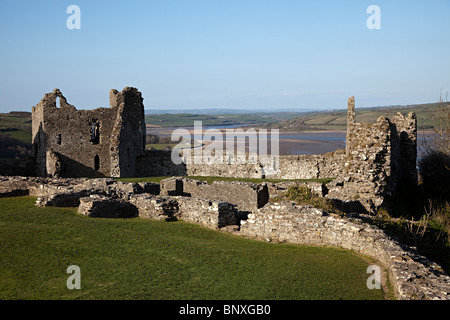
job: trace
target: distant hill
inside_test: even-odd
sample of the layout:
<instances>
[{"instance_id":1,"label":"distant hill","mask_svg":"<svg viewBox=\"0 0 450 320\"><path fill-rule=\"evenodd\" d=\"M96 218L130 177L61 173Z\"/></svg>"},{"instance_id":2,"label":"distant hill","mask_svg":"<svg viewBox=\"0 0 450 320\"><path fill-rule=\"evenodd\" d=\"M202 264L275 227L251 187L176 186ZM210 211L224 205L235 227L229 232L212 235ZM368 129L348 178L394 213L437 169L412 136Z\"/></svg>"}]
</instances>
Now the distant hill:
<instances>
[{"instance_id":1,"label":"distant hill","mask_svg":"<svg viewBox=\"0 0 450 320\"><path fill-rule=\"evenodd\" d=\"M282 131L295 131L318 130L325 130L346 131L347 112L346 108L341 110L336 110L316 112L275 123L266 124L264 127L278 129ZM418 129L432 129L434 125L433 120L438 108L439 103L430 103L426 104L421 104L406 106L377 107L369 108L356 108L356 121L361 122L367 122L371 123L376 121L379 116L384 116L390 118L399 112L405 114L412 112L416 113L418 121ZM450 106L446 106L448 107L450 113Z\"/></svg>"},{"instance_id":2,"label":"distant hill","mask_svg":"<svg viewBox=\"0 0 450 320\"><path fill-rule=\"evenodd\" d=\"M173 114L186 114L209 115L237 114L253 114L264 113L294 113L299 114L309 112L317 112L317 109L300 109L302 108L295 109L291 108L281 109L277 108L271 109L260 109L256 110L246 109L227 109L211 108L206 109L165 109L167 110L159 109L157 110L149 109L144 110L146 115L154 114L152 115ZM276 112L273 111L277 110Z\"/></svg>"}]
</instances>

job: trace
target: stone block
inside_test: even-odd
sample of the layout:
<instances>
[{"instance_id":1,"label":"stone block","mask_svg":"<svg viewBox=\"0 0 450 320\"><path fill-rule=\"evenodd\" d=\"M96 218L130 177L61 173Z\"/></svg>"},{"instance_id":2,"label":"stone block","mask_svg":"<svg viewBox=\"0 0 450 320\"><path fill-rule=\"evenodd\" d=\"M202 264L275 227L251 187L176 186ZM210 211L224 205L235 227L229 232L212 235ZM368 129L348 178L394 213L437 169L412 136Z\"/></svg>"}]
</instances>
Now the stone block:
<instances>
[{"instance_id":1,"label":"stone block","mask_svg":"<svg viewBox=\"0 0 450 320\"><path fill-rule=\"evenodd\" d=\"M116 199L109 198L103 196L93 195L93 196L81 198L80 200L80 204L78 209L78 213L87 216L95 218L134 218L138 216L138 210L136 206L128 202Z\"/></svg>"}]
</instances>

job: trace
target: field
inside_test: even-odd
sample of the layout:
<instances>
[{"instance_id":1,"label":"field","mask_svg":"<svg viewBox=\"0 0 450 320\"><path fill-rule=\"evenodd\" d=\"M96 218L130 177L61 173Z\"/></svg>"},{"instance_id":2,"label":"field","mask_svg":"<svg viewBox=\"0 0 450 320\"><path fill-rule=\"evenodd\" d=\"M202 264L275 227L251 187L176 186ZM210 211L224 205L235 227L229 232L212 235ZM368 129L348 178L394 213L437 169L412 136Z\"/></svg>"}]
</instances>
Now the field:
<instances>
[{"instance_id":1,"label":"field","mask_svg":"<svg viewBox=\"0 0 450 320\"><path fill-rule=\"evenodd\" d=\"M13 112L6 114L0 114L0 132L6 133L13 138L17 139L22 141L31 143L31 113L25 112Z\"/></svg>"},{"instance_id":2,"label":"field","mask_svg":"<svg viewBox=\"0 0 450 320\"><path fill-rule=\"evenodd\" d=\"M268 124L267 127L271 128L275 128L286 131L328 130L335 131L346 131L347 114L347 110L337 110L335 111L328 111L312 113L298 117L294 117L283 122ZM372 123L380 116L391 118L398 112L405 114L411 112L415 112L418 120L418 129L432 129L434 125L433 118L437 110L438 103L432 103L428 104L423 104L408 106L373 108L356 108L356 121Z\"/></svg>"},{"instance_id":3,"label":"field","mask_svg":"<svg viewBox=\"0 0 450 320\"><path fill-rule=\"evenodd\" d=\"M32 137L31 130L31 113L27 112L13 112L6 114L0 114L0 159L23 157L31 155L31 141Z\"/></svg>"},{"instance_id":4,"label":"field","mask_svg":"<svg viewBox=\"0 0 450 320\"><path fill-rule=\"evenodd\" d=\"M75 208L39 208L34 206L35 198L29 197L0 199L0 299L161 299L168 300L191 299L273 300L330 299L383 299L382 290L369 290L366 286L367 275L366 270L372 262L348 250L269 243L247 239L182 222L163 222L140 219L95 219L78 215ZM79 265L81 273L81 290L68 290L66 283L69 276L66 271L70 265Z\"/></svg>"},{"instance_id":5,"label":"field","mask_svg":"<svg viewBox=\"0 0 450 320\"><path fill-rule=\"evenodd\" d=\"M276 122L277 120L271 117L261 114L256 113L254 114L250 113L248 114L229 114L215 115L193 114L168 114L146 115L146 124L151 126L164 127L178 127L193 126L195 121L202 121L202 126L226 126L230 125L253 124Z\"/></svg>"}]
</instances>

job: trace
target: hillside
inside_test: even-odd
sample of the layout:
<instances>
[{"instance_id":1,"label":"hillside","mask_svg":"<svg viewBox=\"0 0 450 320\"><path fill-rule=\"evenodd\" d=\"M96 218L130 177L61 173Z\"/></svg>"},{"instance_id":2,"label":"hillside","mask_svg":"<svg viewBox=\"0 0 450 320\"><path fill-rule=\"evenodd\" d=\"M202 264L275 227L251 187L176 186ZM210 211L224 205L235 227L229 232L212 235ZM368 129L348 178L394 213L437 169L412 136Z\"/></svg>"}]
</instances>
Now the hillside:
<instances>
[{"instance_id":1,"label":"hillside","mask_svg":"<svg viewBox=\"0 0 450 320\"><path fill-rule=\"evenodd\" d=\"M264 127L278 129L282 131L294 131L321 130L346 131L347 112L344 108L343 110L326 111L308 114L303 116L297 117L280 122L268 124ZM362 108L356 109L356 121L361 122L375 122L379 116L384 116L390 118L398 112L405 114L411 112L415 112L417 116L419 130L428 129L432 129L434 125L433 120L438 108L439 103L430 103L428 104L421 104L409 106L382 107L376 108Z\"/></svg>"},{"instance_id":2,"label":"hillside","mask_svg":"<svg viewBox=\"0 0 450 320\"><path fill-rule=\"evenodd\" d=\"M0 114L0 158L10 158L23 157L31 155L31 113L27 112L11 112L7 114Z\"/></svg>"}]
</instances>

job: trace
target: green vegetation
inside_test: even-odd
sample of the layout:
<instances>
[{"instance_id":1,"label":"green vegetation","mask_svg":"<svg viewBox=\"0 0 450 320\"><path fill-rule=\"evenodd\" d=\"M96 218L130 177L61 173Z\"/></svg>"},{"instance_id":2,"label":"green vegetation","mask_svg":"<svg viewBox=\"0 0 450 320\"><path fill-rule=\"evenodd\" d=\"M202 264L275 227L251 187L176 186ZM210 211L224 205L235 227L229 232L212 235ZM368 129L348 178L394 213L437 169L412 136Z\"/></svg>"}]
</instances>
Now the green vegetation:
<instances>
[{"instance_id":1,"label":"green vegetation","mask_svg":"<svg viewBox=\"0 0 450 320\"><path fill-rule=\"evenodd\" d=\"M446 274L450 273L450 205L437 203L431 199L427 199L424 195L423 190L420 186L416 188L409 188L405 187L395 198L391 199L387 205L388 209L383 208L379 209L378 214L375 219L374 223L389 234L398 238L400 242L413 247L416 247L419 253L442 266Z\"/></svg>"},{"instance_id":2,"label":"green vegetation","mask_svg":"<svg viewBox=\"0 0 450 320\"><path fill-rule=\"evenodd\" d=\"M156 150L170 150L174 148L177 144L147 144L145 147L146 150L151 150L149 149Z\"/></svg>"},{"instance_id":3,"label":"green vegetation","mask_svg":"<svg viewBox=\"0 0 450 320\"><path fill-rule=\"evenodd\" d=\"M31 113L25 112L12 112L7 114L0 114L0 132L25 143L31 143Z\"/></svg>"},{"instance_id":4,"label":"green vegetation","mask_svg":"<svg viewBox=\"0 0 450 320\"><path fill-rule=\"evenodd\" d=\"M31 132L31 113L25 112L12 112L7 114L0 114L0 158L10 158L23 157L31 155L31 141L32 137Z\"/></svg>"},{"instance_id":5,"label":"green vegetation","mask_svg":"<svg viewBox=\"0 0 450 320\"><path fill-rule=\"evenodd\" d=\"M271 201L275 202L284 201L286 200L293 201L301 205L310 205L316 208L321 209L328 213L334 213L342 215L345 214L336 208L332 200L322 197L316 195L312 192L310 188L300 185L290 187L280 196L276 197Z\"/></svg>"},{"instance_id":6,"label":"green vegetation","mask_svg":"<svg viewBox=\"0 0 450 320\"><path fill-rule=\"evenodd\" d=\"M233 299L237 300L256 299L383 299L382 290L369 290L366 286L367 275L366 268L374 262L361 257L350 251L331 248L268 243L247 239L182 222L165 222L140 219L95 219L78 215L75 208L40 208L34 206L35 198L31 197L0 198L0 299L213 299ZM81 270L81 290L67 290L66 283L69 276L66 272L69 265L78 265Z\"/></svg>"},{"instance_id":7,"label":"green vegetation","mask_svg":"<svg viewBox=\"0 0 450 320\"><path fill-rule=\"evenodd\" d=\"M347 109L331 111L316 112L293 118L286 121L275 123L270 123L265 126L271 128L283 130L294 131L321 130L325 130L346 131ZM435 125L433 118L439 108L440 103L432 103L428 104L419 104L406 107L400 106L373 108L356 108L356 121L372 123L380 116L384 116L390 118L398 112L405 114L411 112L415 112L418 120L418 129L432 129Z\"/></svg>"}]
</instances>

